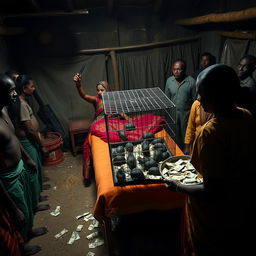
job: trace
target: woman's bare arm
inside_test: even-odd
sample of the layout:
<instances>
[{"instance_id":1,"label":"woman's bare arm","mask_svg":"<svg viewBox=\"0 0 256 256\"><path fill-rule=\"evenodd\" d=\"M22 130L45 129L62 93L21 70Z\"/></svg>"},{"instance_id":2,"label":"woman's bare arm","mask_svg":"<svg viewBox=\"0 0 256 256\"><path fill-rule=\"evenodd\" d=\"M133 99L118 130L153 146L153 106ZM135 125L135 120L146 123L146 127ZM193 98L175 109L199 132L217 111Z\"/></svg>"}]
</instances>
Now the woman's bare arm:
<instances>
[{"instance_id":1,"label":"woman's bare arm","mask_svg":"<svg viewBox=\"0 0 256 256\"><path fill-rule=\"evenodd\" d=\"M78 92L81 98L85 100L90 103L95 104L96 102L96 98L95 96L91 96L87 94L84 90L81 85L81 81L82 79L81 75L77 73L78 74L74 75L73 80L77 89Z\"/></svg>"}]
</instances>

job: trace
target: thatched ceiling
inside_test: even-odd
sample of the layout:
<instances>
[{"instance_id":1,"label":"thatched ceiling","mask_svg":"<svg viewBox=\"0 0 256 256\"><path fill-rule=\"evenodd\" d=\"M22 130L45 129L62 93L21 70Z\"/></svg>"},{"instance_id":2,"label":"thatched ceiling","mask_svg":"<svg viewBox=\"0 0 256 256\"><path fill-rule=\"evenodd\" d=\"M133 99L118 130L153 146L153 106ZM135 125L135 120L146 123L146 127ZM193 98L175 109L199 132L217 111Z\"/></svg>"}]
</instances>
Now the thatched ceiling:
<instances>
[{"instance_id":1,"label":"thatched ceiling","mask_svg":"<svg viewBox=\"0 0 256 256\"><path fill-rule=\"evenodd\" d=\"M155 12L160 12L165 9L168 12L179 11L181 10L187 13L191 13L190 16L192 17L194 12L197 12L196 15L202 15L211 12L220 12L235 11L246 8L255 7L255 0L245 0L241 1L223 0L208 1L200 0L0 0L0 16L2 17L25 14L39 14L53 12L75 12L79 10L87 9L91 10L97 8L104 8L110 13L124 7L149 7Z\"/></svg>"},{"instance_id":2,"label":"thatched ceiling","mask_svg":"<svg viewBox=\"0 0 256 256\"><path fill-rule=\"evenodd\" d=\"M162 18L164 17L173 16L177 19L181 19L194 17L211 13L226 13L232 11L239 11L246 8L255 7L255 0L231 1L233 0L218 0L212 1L194 0L0 0L0 22L4 25L7 20L12 20L19 17L36 16L59 15L70 15L83 14L100 8L106 11L107 14L118 14L118 11L127 7L144 8L151 9L153 13L158 15ZM241 29L250 27L254 28L255 18L253 20L245 21L241 24L239 21L232 24L226 24L228 28L233 29L239 28ZM217 25L213 24L207 24L207 28L213 27L214 30ZM204 28L204 24L197 24L196 28ZM219 28L218 23L216 28Z\"/></svg>"},{"instance_id":3,"label":"thatched ceiling","mask_svg":"<svg viewBox=\"0 0 256 256\"><path fill-rule=\"evenodd\" d=\"M123 7L152 7L156 11L160 10L166 4L170 3L174 6L185 6L182 4L187 4L191 1L187 0L170 0L172 1L164 0L0 0L0 15L3 17L11 15L29 14L55 12L73 12L85 9L106 8L106 10L110 12L118 8ZM200 0L192 1L193 5L197 4Z\"/></svg>"}]
</instances>

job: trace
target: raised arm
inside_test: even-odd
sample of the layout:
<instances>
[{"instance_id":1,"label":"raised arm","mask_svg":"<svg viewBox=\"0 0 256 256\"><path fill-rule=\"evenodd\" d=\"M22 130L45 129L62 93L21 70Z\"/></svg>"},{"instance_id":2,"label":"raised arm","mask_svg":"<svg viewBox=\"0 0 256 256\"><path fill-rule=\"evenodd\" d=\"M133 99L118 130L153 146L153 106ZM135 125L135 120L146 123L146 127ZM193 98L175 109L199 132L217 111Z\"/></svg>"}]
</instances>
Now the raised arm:
<instances>
[{"instance_id":1,"label":"raised arm","mask_svg":"<svg viewBox=\"0 0 256 256\"><path fill-rule=\"evenodd\" d=\"M78 73L74 75L73 80L77 89L78 92L81 98L85 100L90 103L95 104L96 104L96 98L95 96L91 96L87 94L81 86L81 82L82 78L80 74Z\"/></svg>"}]
</instances>

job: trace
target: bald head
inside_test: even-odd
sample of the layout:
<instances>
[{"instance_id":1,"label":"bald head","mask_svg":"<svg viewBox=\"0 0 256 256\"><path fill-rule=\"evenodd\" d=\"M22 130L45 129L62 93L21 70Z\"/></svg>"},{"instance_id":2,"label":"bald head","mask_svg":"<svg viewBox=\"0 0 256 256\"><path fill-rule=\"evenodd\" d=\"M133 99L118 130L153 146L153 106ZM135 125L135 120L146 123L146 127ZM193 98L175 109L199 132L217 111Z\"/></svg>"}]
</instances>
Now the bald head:
<instances>
[{"instance_id":1,"label":"bald head","mask_svg":"<svg viewBox=\"0 0 256 256\"><path fill-rule=\"evenodd\" d=\"M9 76L2 74L0 76L0 100L1 108L10 104L10 103L15 101L17 94L15 91L15 84L13 80L9 77Z\"/></svg>"},{"instance_id":2,"label":"bald head","mask_svg":"<svg viewBox=\"0 0 256 256\"><path fill-rule=\"evenodd\" d=\"M180 59L179 59L175 61L174 62L172 66L172 73L176 80L180 82L181 81L185 78L186 74L186 64L184 60Z\"/></svg>"}]
</instances>

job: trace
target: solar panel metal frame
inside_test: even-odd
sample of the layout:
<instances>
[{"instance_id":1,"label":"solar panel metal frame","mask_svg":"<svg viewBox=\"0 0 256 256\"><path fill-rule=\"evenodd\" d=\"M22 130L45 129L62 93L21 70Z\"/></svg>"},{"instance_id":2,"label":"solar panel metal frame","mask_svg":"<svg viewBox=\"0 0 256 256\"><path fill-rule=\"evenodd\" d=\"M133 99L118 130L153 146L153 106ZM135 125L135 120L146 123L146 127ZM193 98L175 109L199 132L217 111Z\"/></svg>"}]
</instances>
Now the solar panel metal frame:
<instances>
[{"instance_id":1,"label":"solar panel metal frame","mask_svg":"<svg viewBox=\"0 0 256 256\"><path fill-rule=\"evenodd\" d=\"M113 181L115 186L131 185L136 184L140 184L161 183L162 181L158 179L133 180L129 181L122 182L118 181L115 175L116 170L116 166L113 164L112 147L120 146L121 145L125 145L126 142L123 141L119 142L110 142L109 133L111 133L119 130L118 128L114 128L117 130L109 129L108 120L113 119L119 118L118 114L126 113L130 116L137 116L149 113L157 114L164 114L169 121L162 124L166 131L168 136L175 138L176 110L176 106L166 95L159 87L153 87L155 88L150 88L127 90L120 91L106 92L102 94L106 127L107 136L110 156L111 162L111 166L113 177ZM168 148L170 155L175 155L175 146L172 148ZM141 142L140 140L138 141L131 141L132 143ZM139 127L143 129L143 126Z\"/></svg>"},{"instance_id":2,"label":"solar panel metal frame","mask_svg":"<svg viewBox=\"0 0 256 256\"><path fill-rule=\"evenodd\" d=\"M138 112L142 112L161 109L166 109L170 108L175 107L174 103L173 103L158 86L154 88L149 88L139 89L120 91L106 92L102 94L105 115L110 115L124 113Z\"/></svg>"}]
</instances>

